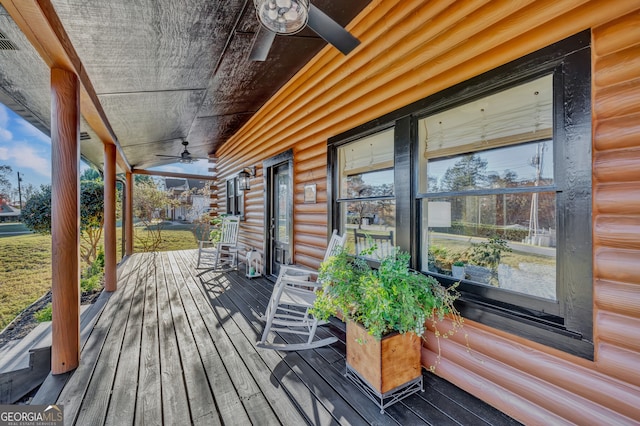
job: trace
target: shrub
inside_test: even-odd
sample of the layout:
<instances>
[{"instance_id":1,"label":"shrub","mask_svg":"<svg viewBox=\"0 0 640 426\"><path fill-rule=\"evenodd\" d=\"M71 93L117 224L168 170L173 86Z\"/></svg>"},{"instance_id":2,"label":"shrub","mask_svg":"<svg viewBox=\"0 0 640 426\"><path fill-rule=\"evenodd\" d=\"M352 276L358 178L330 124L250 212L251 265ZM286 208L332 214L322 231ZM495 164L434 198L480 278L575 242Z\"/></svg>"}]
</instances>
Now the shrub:
<instances>
[{"instance_id":1,"label":"shrub","mask_svg":"<svg viewBox=\"0 0 640 426\"><path fill-rule=\"evenodd\" d=\"M52 319L52 307L50 302L47 306L38 311L34 314L35 319L39 322L44 322L53 320Z\"/></svg>"},{"instance_id":2,"label":"shrub","mask_svg":"<svg viewBox=\"0 0 640 426\"><path fill-rule=\"evenodd\" d=\"M99 274L84 278L81 279L81 289L83 293L91 292L99 288L101 285L102 274Z\"/></svg>"}]
</instances>

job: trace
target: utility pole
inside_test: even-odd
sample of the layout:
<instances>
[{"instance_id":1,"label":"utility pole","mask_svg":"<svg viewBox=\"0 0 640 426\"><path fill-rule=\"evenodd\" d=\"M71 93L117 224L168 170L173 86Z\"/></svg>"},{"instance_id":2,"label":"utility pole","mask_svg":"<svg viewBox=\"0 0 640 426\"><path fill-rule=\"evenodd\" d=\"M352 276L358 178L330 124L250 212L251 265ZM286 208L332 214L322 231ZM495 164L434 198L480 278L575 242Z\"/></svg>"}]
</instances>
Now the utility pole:
<instances>
[{"instance_id":1,"label":"utility pole","mask_svg":"<svg viewBox=\"0 0 640 426\"><path fill-rule=\"evenodd\" d=\"M19 207L21 211L23 207L22 205L21 188L21 183L22 179L19 172L17 172L18 180L18 184L19 202Z\"/></svg>"}]
</instances>

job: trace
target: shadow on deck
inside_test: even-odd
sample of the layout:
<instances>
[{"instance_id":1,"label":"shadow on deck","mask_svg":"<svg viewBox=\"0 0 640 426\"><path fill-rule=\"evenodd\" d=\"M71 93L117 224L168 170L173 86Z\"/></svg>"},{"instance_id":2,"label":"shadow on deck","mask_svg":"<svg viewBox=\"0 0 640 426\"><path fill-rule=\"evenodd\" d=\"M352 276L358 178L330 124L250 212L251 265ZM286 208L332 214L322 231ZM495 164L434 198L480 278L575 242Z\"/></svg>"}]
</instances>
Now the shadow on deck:
<instances>
[{"instance_id":1,"label":"shadow on deck","mask_svg":"<svg viewBox=\"0 0 640 426\"><path fill-rule=\"evenodd\" d=\"M262 278L249 280L239 273L203 272L195 269L197 250L134 254L119 269L119 290L112 294L83 349L80 367L70 374L49 377L34 400L34 404L58 403L64 405L65 424L112 424L121 425L146 423L175 425L198 424L260 425L269 424L297 425L306 424L457 425L518 424L507 416L436 376L425 372L425 392L414 395L388 408L384 414L343 376L345 369L344 325L336 320L322 328L321 333L336 335L340 340L331 346L301 352L280 352L254 347L264 327L260 317L271 293L272 283Z\"/></svg>"}]
</instances>

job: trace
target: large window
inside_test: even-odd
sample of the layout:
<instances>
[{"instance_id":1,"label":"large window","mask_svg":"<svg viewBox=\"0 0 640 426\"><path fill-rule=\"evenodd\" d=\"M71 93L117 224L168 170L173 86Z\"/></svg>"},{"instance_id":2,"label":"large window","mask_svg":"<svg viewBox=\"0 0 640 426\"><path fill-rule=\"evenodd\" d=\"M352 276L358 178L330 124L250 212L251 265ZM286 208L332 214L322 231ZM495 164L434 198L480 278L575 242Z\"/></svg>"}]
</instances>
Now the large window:
<instances>
[{"instance_id":1,"label":"large window","mask_svg":"<svg viewBox=\"0 0 640 426\"><path fill-rule=\"evenodd\" d=\"M411 253L412 267L447 284L459 283L459 307L464 317L585 358L593 359L592 324L592 284L591 177L590 32L586 31L420 101L329 140L328 156L332 195L330 225L350 234L351 251L358 252L354 237L361 231L377 234L393 232L393 244ZM382 123L389 123L386 131L372 133Z\"/></svg>"},{"instance_id":2,"label":"large window","mask_svg":"<svg viewBox=\"0 0 640 426\"><path fill-rule=\"evenodd\" d=\"M547 75L534 80L418 120L420 163L420 190L422 194L422 270L497 288L555 301L557 297L556 241L557 235L556 193L560 190L554 178L553 103L553 75Z\"/></svg>"},{"instance_id":3,"label":"large window","mask_svg":"<svg viewBox=\"0 0 640 426\"><path fill-rule=\"evenodd\" d=\"M348 234L346 246L351 253L358 254L364 247L367 237L376 241L378 254L381 255L394 245L395 215L393 133L393 128L357 140L340 146L337 150L338 172L338 204L340 229Z\"/></svg>"}]
</instances>

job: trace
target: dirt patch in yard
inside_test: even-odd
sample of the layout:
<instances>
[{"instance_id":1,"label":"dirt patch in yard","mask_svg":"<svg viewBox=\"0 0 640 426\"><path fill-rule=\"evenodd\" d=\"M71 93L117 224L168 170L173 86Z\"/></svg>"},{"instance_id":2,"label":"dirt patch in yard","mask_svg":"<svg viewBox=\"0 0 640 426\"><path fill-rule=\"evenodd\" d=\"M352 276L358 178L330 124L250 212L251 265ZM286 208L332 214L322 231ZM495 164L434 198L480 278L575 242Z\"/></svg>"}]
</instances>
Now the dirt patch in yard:
<instances>
[{"instance_id":1,"label":"dirt patch in yard","mask_svg":"<svg viewBox=\"0 0 640 426\"><path fill-rule=\"evenodd\" d=\"M20 339L24 337L39 324L35 317L35 313L46 307L51 301L51 290L49 292L32 304L18 315L0 334L0 350L10 341ZM102 291L102 288L89 292L81 294L81 305L93 304Z\"/></svg>"}]
</instances>

